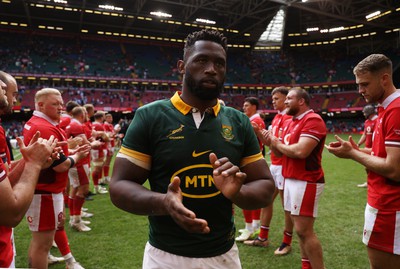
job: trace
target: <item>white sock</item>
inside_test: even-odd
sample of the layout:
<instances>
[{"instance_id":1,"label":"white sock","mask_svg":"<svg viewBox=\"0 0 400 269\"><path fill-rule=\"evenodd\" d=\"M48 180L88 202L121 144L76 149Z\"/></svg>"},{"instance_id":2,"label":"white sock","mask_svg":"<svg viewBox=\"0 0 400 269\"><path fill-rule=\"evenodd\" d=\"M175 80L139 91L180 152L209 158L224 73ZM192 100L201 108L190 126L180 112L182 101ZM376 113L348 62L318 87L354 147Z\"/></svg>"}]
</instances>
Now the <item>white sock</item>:
<instances>
[{"instance_id":1,"label":"white sock","mask_svg":"<svg viewBox=\"0 0 400 269\"><path fill-rule=\"evenodd\" d=\"M252 223L246 223L246 226L245 227L248 231L253 232L253 227Z\"/></svg>"},{"instance_id":2,"label":"white sock","mask_svg":"<svg viewBox=\"0 0 400 269\"><path fill-rule=\"evenodd\" d=\"M260 220L253 220L252 225L254 231L255 231L259 229L260 229Z\"/></svg>"}]
</instances>

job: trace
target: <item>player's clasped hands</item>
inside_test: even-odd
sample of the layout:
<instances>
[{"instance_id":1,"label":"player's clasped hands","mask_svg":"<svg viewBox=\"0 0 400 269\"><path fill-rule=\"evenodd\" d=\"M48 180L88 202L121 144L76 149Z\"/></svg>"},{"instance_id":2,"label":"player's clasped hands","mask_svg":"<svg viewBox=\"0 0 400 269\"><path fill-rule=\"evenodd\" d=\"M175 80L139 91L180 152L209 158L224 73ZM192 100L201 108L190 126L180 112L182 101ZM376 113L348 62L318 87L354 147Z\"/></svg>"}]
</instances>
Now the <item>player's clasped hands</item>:
<instances>
[{"instance_id":1,"label":"player's clasped hands","mask_svg":"<svg viewBox=\"0 0 400 269\"><path fill-rule=\"evenodd\" d=\"M25 146L22 139L18 137L17 141L20 148L20 151L26 163L30 162L38 164L40 167L45 168L46 164L52 161L52 156L55 151L57 144L57 139L52 136L48 139L44 139L40 137L40 132L36 132L30 142L28 146Z\"/></svg>"},{"instance_id":2,"label":"player's clasped hands","mask_svg":"<svg viewBox=\"0 0 400 269\"><path fill-rule=\"evenodd\" d=\"M343 158L350 158L353 151L354 150L359 150L359 148L351 136L349 136L349 140L348 141L342 140L339 136L335 135L335 139L338 141L330 142L329 145L325 145L325 148L331 153L338 157Z\"/></svg>"},{"instance_id":3,"label":"player's clasped hands","mask_svg":"<svg viewBox=\"0 0 400 269\"><path fill-rule=\"evenodd\" d=\"M251 123L253 128L257 136L261 141L264 145L270 146L271 142L271 138L272 136L270 131L265 129L261 128L260 127L257 123L253 122Z\"/></svg>"},{"instance_id":4,"label":"player's clasped hands","mask_svg":"<svg viewBox=\"0 0 400 269\"><path fill-rule=\"evenodd\" d=\"M87 144L79 146L76 148L76 150L74 154L76 154L78 158L77 157L77 161L78 161L86 157L90 152L91 147L90 144Z\"/></svg>"}]
</instances>

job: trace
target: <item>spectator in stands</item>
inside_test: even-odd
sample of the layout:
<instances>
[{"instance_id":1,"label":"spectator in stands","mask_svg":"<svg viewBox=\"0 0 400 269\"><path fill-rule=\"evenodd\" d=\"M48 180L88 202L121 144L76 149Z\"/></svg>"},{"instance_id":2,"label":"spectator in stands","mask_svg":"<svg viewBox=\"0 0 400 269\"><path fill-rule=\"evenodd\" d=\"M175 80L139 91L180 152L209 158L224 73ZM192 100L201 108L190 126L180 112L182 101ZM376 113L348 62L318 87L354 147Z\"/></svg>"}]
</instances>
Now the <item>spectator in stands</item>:
<instances>
[{"instance_id":1,"label":"spectator in stands","mask_svg":"<svg viewBox=\"0 0 400 269\"><path fill-rule=\"evenodd\" d=\"M365 166L368 171L368 192L363 237L363 242L367 247L368 255L371 269L390 268L398 268L400 263L400 251L398 234L400 234L399 216L400 208L400 131L400 91L393 85L393 72L392 61L383 54L371 54L358 63L353 71L360 92L368 104L378 103L378 118L374 134L374 140L369 154L364 150L362 152L350 136L347 142L336 136L337 142L330 143L327 149L337 157L351 159Z\"/></svg>"},{"instance_id":2,"label":"spectator in stands","mask_svg":"<svg viewBox=\"0 0 400 269\"><path fill-rule=\"evenodd\" d=\"M64 204L63 193L68 180L68 170L72 167L80 160L88 155L90 147L81 147L73 156L68 156L68 146L63 144L59 159L53 163L50 167L41 172L38 183L35 189L35 195L26 215L32 235L28 256L29 256L29 267L40 268L47 268L48 264L47 258L54 239L62 253L69 252L64 257L68 268L82 269L70 252L67 238L64 229ZM25 144L29 143L37 131L40 131L42 137L47 139L53 136L60 141L66 141L65 133L58 125L64 104L60 93L57 89L45 88L35 94L35 110L30 120L25 124L24 133ZM63 232L56 233L56 229Z\"/></svg>"},{"instance_id":3,"label":"spectator in stands","mask_svg":"<svg viewBox=\"0 0 400 269\"><path fill-rule=\"evenodd\" d=\"M369 104L370 105L366 105L363 109L363 114L366 120L365 119L364 127L364 131L360 139L357 144L358 148L359 147L365 143L365 146L366 152L370 152L371 147L372 149L373 137L373 132L374 132L377 121L378 116L375 108L373 105ZM357 185L357 187L366 188L368 184L365 182Z\"/></svg>"},{"instance_id":4,"label":"spectator in stands","mask_svg":"<svg viewBox=\"0 0 400 269\"><path fill-rule=\"evenodd\" d=\"M245 221L245 228L240 230L241 234L234 239L237 241L242 242L247 240L252 237L252 238L256 237L256 233L259 233L260 225L260 219L261 209L248 210L242 209ZM257 113L259 106L259 100L255 97L248 97L244 100L243 107L243 111L246 116L249 117L251 123L255 124L261 129L265 129L265 124L259 113ZM262 142L258 140L260 151L264 153L264 146Z\"/></svg>"},{"instance_id":5,"label":"spectator in stands","mask_svg":"<svg viewBox=\"0 0 400 269\"><path fill-rule=\"evenodd\" d=\"M131 213L149 216L150 228L149 241L146 245L143 262L143 268L175 268L178 263L180 268L198 268L200 263L202 268L222 268L237 269L241 268L238 252L234 239L233 203L243 208L250 209L260 208L270 203L274 190L274 183L266 163L260 151L255 134L248 118L238 111L218 104L218 98L224 83L226 72L226 38L217 31L206 29L190 34L186 40L183 59L178 61L179 72L183 75L182 93L177 92L170 100L160 100L144 106L137 110L115 162L110 188L112 202L120 208ZM150 183L150 190L141 185L148 179Z\"/></svg>"}]
</instances>

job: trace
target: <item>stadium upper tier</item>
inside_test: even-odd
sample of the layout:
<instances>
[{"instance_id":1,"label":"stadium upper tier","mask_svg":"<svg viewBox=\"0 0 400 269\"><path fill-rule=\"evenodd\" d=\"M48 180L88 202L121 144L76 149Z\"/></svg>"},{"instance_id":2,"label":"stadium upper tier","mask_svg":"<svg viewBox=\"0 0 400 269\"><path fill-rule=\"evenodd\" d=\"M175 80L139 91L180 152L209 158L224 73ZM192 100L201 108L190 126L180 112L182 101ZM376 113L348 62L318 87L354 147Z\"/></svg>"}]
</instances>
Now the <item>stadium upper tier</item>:
<instances>
[{"instance_id":1,"label":"stadium upper tier","mask_svg":"<svg viewBox=\"0 0 400 269\"><path fill-rule=\"evenodd\" d=\"M176 67L177 60L182 56L182 48L168 45L135 44L116 39L112 41L83 39L79 37L63 37L43 35L2 32L0 36L0 69L12 73L26 73L56 75L70 75L88 77L113 77L139 79L153 79L177 81L181 79ZM292 52L270 51L271 52L232 49L228 54L227 84L289 84L320 83L355 80L351 69L364 55L348 55L343 51L337 51L333 49L314 51ZM400 54L395 52L388 52L394 61L400 62Z\"/></svg>"},{"instance_id":2,"label":"stadium upper tier","mask_svg":"<svg viewBox=\"0 0 400 269\"><path fill-rule=\"evenodd\" d=\"M157 45L153 43L143 44L131 43L121 39L91 39L75 36L54 36L24 33L0 32L0 69L20 77L25 74L25 79L19 79L20 97L16 109L34 109L33 98L35 91L43 87L54 87L61 90L65 101L74 100L82 103L92 103L100 109L112 111L131 111L151 101L170 97L180 86L181 77L176 67L177 61L181 58L183 48L165 43ZM261 101L261 111L273 111L270 94L272 87L280 85L302 85L313 95L312 106L316 111L334 111L361 110L366 102L358 95L352 70L356 63L371 52L348 56L345 51L339 51L332 48L324 51L296 50L287 52L277 51L254 51L243 49L233 49L228 51L227 77L222 96L227 105L241 109L245 96L258 96ZM395 70L400 64L400 51L384 51L393 61ZM153 83L154 80L167 81L176 83ZM122 80L130 80L123 85ZM117 81L114 85L112 80Z\"/></svg>"}]
</instances>

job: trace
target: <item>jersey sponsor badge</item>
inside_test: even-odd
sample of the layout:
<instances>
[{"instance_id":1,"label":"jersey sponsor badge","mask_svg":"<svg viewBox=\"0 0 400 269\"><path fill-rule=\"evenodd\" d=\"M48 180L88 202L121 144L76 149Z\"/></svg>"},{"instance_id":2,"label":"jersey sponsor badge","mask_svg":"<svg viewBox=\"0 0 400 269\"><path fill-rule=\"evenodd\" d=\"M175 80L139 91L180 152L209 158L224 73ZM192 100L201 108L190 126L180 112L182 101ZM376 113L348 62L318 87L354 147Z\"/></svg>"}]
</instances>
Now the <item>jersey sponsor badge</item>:
<instances>
[{"instance_id":1,"label":"jersey sponsor badge","mask_svg":"<svg viewBox=\"0 0 400 269\"><path fill-rule=\"evenodd\" d=\"M205 199L213 197L219 195L220 191L216 188L212 174L213 169L211 164L198 164L194 165L191 165L183 168L174 173L171 177L171 181L176 176L180 177L181 183L180 187L182 192L182 196L189 198L196 199Z\"/></svg>"}]
</instances>

